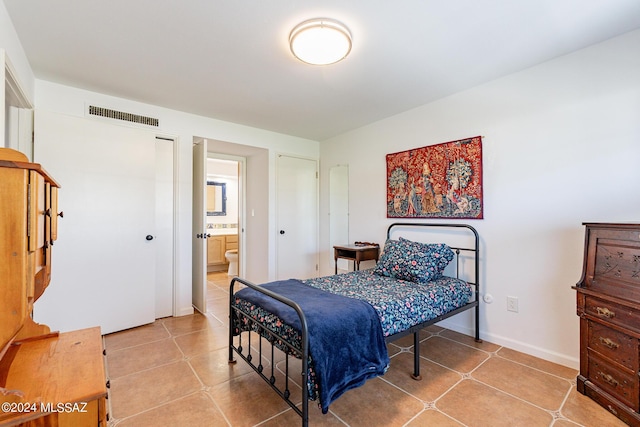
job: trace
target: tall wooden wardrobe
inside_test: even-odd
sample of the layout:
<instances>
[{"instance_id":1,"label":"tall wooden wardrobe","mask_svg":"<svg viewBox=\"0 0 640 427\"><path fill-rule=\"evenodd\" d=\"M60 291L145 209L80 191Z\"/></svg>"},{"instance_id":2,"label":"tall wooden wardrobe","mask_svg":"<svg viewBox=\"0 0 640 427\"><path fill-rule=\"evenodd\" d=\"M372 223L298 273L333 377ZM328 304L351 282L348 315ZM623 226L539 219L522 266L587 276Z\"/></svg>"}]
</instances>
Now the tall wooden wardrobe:
<instances>
[{"instance_id":1,"label":"tall wooden wardrobe","mask_svg":"<svg viewBox=\"0 0 640 427\"><path fill-rule=\"evenodd\" d=\"M35 323L32 318L34 304L45 291L51 280L52 250L57 237L58 220L63 214L58 212L58 190L61 186L38 164L29 162L23 154L10 149L0 148L0 425L49 426L106 426L106 389L101 332L99 327L63 333L52 332L48 326Z\"/></svg>"}]
</instances>

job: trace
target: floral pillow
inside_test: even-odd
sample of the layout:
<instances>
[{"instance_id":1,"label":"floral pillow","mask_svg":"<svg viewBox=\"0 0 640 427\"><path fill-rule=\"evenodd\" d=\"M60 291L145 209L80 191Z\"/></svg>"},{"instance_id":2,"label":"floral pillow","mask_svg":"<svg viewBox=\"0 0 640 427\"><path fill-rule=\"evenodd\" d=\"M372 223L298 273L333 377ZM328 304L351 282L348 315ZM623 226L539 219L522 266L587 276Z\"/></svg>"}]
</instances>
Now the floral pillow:
<instances>
[{"instance_id":1,"label":"floral pillow","mask_svg":"<svg viewBox=\"0 0 640 427\"><path fill-rule=\"evenodd\" d=\"M444 270L454 257L454 253L447 245L442 243L434 244L428 244L411 241L400 237L400 240L387 240L382 254L373 272L383 276L391 277L402 280L424 283L440 278Z\"/></svg>"}]
</instances>

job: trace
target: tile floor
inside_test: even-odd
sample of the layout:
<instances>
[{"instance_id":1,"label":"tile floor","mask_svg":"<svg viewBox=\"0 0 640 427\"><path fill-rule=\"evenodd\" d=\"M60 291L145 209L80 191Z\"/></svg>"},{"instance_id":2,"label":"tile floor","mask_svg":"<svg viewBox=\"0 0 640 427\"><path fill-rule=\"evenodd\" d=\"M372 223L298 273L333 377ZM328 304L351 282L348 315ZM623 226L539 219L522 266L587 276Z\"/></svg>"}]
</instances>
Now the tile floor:
<instances>
[{"instance_id":1,"label":"tile floor","mask_svg":"<svg viewBox=\"0 0 640 427\"><path fill-rule=\"evenodd\" d=\"M618 419L575 390L575 370L551 363L490 343L475 343L472 338L434 326L425 331L421 345L423 381L414 381L408 376L412 369L411 336L390 345L391 367L385 375L368 381L364 386L347 392L332 404L328 415L322 415L314 402L310 402L310 426L491 426L552 426L556 427L583 426L625 426ZM300 426L300 418L240 359L236 365L228 365L227 330L228 278L223 274L209 274L207 314L161 319L152 324L105 336L107 374L111 383L108 402L111 427L131 426Z\"/></svg>"}]
</instances>

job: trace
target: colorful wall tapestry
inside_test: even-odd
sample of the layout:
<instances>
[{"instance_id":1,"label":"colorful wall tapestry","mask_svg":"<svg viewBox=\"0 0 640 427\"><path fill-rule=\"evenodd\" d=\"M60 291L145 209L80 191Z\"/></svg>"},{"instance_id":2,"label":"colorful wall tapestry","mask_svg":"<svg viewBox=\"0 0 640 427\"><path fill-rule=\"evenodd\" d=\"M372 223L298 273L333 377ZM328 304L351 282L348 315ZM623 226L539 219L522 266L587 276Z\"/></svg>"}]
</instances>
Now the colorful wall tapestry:
<instances>
[{"instance_id":1,"label":"colorful wall tapestry","mask_svg":"<svg viewBox=\"0 0 640 427\"><path fill-rule=\"evenodd\" d=\"M387 218L446 218L483 219L482 174L482 136L444 143L386 155L387 173Z\"/></svg>"}]
</instances>

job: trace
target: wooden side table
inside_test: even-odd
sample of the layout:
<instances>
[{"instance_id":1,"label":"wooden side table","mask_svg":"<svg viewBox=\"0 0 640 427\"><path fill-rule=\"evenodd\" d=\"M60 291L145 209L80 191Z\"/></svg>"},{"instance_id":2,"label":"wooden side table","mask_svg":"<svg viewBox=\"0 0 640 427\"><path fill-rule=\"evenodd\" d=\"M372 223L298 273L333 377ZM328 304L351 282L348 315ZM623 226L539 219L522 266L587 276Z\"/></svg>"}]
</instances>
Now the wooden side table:
<instances>
[{"instance_id":1,"label":"wooden side table","mask_svg":"<svg viewBox=\"0 0 640 427\"><path fill-rule=\"evenodd\" d=\"M376 244L364 245L354 244L352 245L348 245L334 246L335 274L337 274L337 260L340 258L354 261L354 270L360 270L360 261L374 260L378 261L380 247Z\"/></svg>"}]
</instances>

